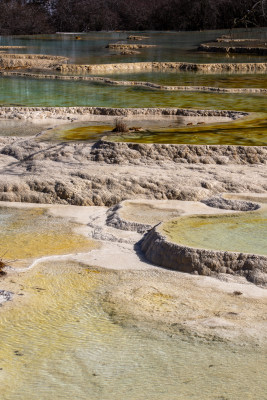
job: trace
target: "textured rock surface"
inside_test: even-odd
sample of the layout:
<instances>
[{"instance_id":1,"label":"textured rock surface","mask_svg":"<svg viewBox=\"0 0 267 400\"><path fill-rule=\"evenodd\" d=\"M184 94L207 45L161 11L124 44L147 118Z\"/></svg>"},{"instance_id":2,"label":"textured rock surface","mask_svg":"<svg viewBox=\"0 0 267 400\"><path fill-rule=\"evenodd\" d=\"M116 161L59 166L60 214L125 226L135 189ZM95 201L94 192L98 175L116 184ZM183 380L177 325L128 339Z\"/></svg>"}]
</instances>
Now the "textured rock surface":
<instances>
[{"instance_id":1,"label":"textured rock surface","mask_svg":"<svg viewBox=\"0 0 267 400\"><path fill-rule=\"evenodd\" d=\"M4 290L0 290L0 306L4 303L8 301L12 300L13 294L12 292Z\"/></svg>"},{"instance_id":2,"label":"textured rock surface","mask_svg":"<svg viewBox=\"0 0 267 400\"><path fill-rule=\"evenodd\" d=\"M244 276L250 281L263 286L267 286L267 257L258 255L249 254L234 252L208 250L192 248L170 242L160 231L160 225L150 231L144 238L140 247L148 260L153 263L167 268L184 272L200 274L201 275L210 275L214 274L225 273Z\"/></svg>"},{"instance_id":3,"label":"textured rock surface","mask_svg":"<svg viewBox=\"0 0 267 400\"><path fill-rule=\"evenodd\" d=\"M257 203L249 202L248 201L236 200L226 199L222 197L214 197L206 200L202 200L202 202L210 207L221 209L239 211L251 211L259 209L260 207Z\"/></svg>"},{"instance_id":4,"label":"textured rock surface","mask_svg":"<svg viewBox=\"0 0 267 400\"><path fill-rule=\"evenodd\" d=\"M67 62L68 58L60 56L46 55L24 54L5 54L1 53L0 56L0 69L7 69L24 68L29 69L27 68L44 69L56 69L60 67L63 63Z\"/></svg>"},{"instance_id":5,"label":"textured rock surface","mask_svg":"<svg viewBox=\"0 0 267 400\"><path fill-rule=\"evenodd\" d=\"M80 65L74 64L62 65L59 69L63 72L72 72L79 73L84 72L101 73L117 71L149 71L156 70L156 71L173 70L181 71L179 70L198 71L212 73L225 72L229 71L242 73L243 72L248 73L263 72L267 70L267 63L230 63L202 64L179 62L142 62L140 63L126 63L110 64Z\"/></svg>"},{"instance_id":6,"label":"textured rock surface","mask_svg":"<svg viewBox=\"0 0 267 400\"><path fill-rule=\"evenodd\" d=\"M127 50L127 49L131 50L135 50L145 48L149 48L156 47L156 45L140 44L127 44L117 43L113 43L106 46L106 47L110 49L121 50Z\"/></svg>"},{"instance_id":7,"label":"textured rock surface","mask_svg":"<svg viewBox=\"0 0 267 400\"><path fill-rule=\"evenodd\" d=\"M255 40L251 40L239 39L234 40L230 38L219 38L216 42L204 43L199 46L199 51L214 52L233 53L265 55L267 54L267 46L266 41Z\"/></svg>"},{"instance_id":8,"label":"textured rock surface","mask_svg":"<svg viewBox=\"0 0 267 400\"><path fill-rule=\"evenodd\" d=\"M206 146L170 145L145 145L122 143L99 142L94 145L87 143L74 143L70 142L58 143L41 142L36 138L23 139L19 138L0 138L0 200L9 201L44 203L58 203L62 204L112 206L126 199L139 199L198 200L205 199L222 192L249 192L262 193L267 192L266 147Z\"/></svg>"},{"instance_id":9,"label":"textured rock surface","mask_svg":"<svg viewBox=\"0 0 267 400\"><path fill-rule=\"evenodd\" d=\"M221 165L234 164L266 164L267 160L267 147L233 146L201 145L181 145L159 144L149 144L129 143L109 142L102 140L94 145L92 151L93 160L98 161L104 161L107 163L118 164L123 163L136 164L162 161L163 162L183 163L194 164L217 164Z\"/></svg>"},{"instance_id":10,"label":"textured rock surface","mask_svg":"<svg viewBox=\"0 0 267 400\"><path fill-rule=\"evenodd\" d=\"M38 119L42 120L49 119L63 119L78 118L84 116L90 118L90 116L100 116L143 117L154 117L177 116L184 116L206 118L215 118L211 121L217 120L218 122L222 121L233 120L249 115L249 114L245 112L222 110L204 110L184 109L171 107L165 108L119 108L97 107L0 107L0 118L5 119Z\"/></svg>"},{"instance_id":11,"label":"textured rock surface","mask_svg":"<svg viewBox=\"0 0 267 400\"><path fill-rule=\"evenodd\" d=\"M119 204L114 207L110 208L107 213L107 215L106 224L117 229L129 231L135 231L139 233L143 233L151 229L152 227L151 225L139 223L137 222L125 220L121 217L119 212L122 207L122 204Z\"/></svg>"}]
</instances>

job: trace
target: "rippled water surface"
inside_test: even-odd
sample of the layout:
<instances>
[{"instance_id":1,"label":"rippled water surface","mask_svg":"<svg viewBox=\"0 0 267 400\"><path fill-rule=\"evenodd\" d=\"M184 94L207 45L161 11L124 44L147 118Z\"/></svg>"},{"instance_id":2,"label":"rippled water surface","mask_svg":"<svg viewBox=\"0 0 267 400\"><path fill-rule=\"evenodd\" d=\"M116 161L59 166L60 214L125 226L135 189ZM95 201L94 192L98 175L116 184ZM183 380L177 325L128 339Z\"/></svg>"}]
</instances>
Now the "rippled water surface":
<instances>
[{"instance_id":1,"label":"rippled water surface","mask_svg":"<svg viewBox=\"0 0 267 400\"><path fill-rule=\"evenodd\" d=\"M49 399L144 400L253 400L266 398L267 388L266 353L263 349L243 347L217 342L203 342L180 335L168 335L152 324L130 323L128 314L120 325L104 307L105 294L116 273L112 271L104 271L72 263L52 261L11 277L10 284L20 289L13 302L0 307L0 374L1 400L45 400ZM176 107L210 109L229 109L261 113L246 121L195 127L159 127L134 137L125 137L119 139L145 142L245 144L263 144L266 138L266 95L236 95L152 91L134 88L110 87L79 82L71 82L1 77L0 82L0 105L55 106L156 107ZM224 32L208 32L149 33L148 43L157 44L155 48L142 50L140 55L122 57L104 47L110 42L125 41L129 32L81 34L81 40L76 40L74 35L63 35L23 37L0 37L0 45L24 45L28 47L15 52L66 55L75 63L98 63L148 61L235 62L263 61L263 57L251 55L232 55L200 53L194 52L200 42L212 40ZM9 209L0 207L0 256L8 260L29 260L47 255L64 254L87 251L97 246L73 229L75 225L49 215L42 209L23 210ZM264 253L266 230L266 214L251 213L222 220L219 225L216 216L205 220L181 219L187 228L192 228L197 240L204 235L204 246L221 232L233 243L233 237L240 239L246 250ZM166 84L250 87L267 87L264 75L236 75L166 74L140 74L116 75L116 79L148 80ZM60 140L95 140L110 129L110 125L92 124L66 127L55 134ZM5 125L2 135L13 129L14 135L20 135L18 127ZM23 134L36 132L34 127L25 124ZM258 35L266 36L263 29ZM182 226L183 235L188 231ZM256 238L260 249L255 247Z\"/></svg>"},{"instance_id":2,"label":"rippled water surface","mask_svg":"<svg viewBox=\"0 0 267 400\"><path fill-rule=\"evenodd\" d=\"M139 328L126 324L114 323L111 315L106 314L103 308L101 299L104 288L112 278L114 272L103 272L72 264L44 264L31 271L21 279L21 302L14 308L6 306L0 310L0 333L1 337L0 360L1 399L6 400L23 400L72 399L83 400L87 399L106 400L112 398L127 400L145 400L149 399L164 400L198 400L202 398L206 400L228 399L233 400L264 398L267 389L266 370L264 352L254 349L231 346L221 343L204 343L188 340L179 335L171 337L154 329L153 325Z\"/></svg>"},{"instance_id":3,"label":"rippled water surface","mask_svg":"<svg viewBox=\"0 0 267 400\"><path fill-rule=\"evenodd\" d=\"M212 73L214 74L197 72L174 71L158 72L154 71L153 72L125 73L103 74L115 80L138 81L146 81L156 83L163 85L178 86L207 86L227 88L267 88L267 80L266 73L249 74L227 73Z\"/></svg>"},{"instance_id":4,"label":"rippled water surface","mask_svg":"<svg viewBox=\"0 0 267 400\"><path fill-rule=\"evenodd\" d=\"M267 212L265 207L265 210L248 213L244 213L233 215L205 216L195 216L185 217L167 222L163 225L162 230L172 241L188 246L210 249L228 251L234 251L246 253L259 254L267 255L267 247L266 243L267 233Z\"/></svg>"}]
</instances>

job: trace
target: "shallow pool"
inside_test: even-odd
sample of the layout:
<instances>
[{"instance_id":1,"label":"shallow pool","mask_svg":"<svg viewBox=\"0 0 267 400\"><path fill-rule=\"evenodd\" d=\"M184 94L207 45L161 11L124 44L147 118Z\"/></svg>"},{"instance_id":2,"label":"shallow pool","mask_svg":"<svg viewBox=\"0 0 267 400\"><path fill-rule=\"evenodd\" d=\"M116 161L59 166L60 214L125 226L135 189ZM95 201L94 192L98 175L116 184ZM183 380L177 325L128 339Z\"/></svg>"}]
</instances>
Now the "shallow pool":
<instances>
[{"instance_id":1,"label":"shallow pool","mask_svg":"<svg viewBox=\"0 0 267 400\"><path fill-rule=\"evenodd\" d=\"M206 249L237 252L267 255L267 210L265 207L263 210L252 212L244 212L236 214L220 215L211 216L209 215L184 217L164 223L161 229L164 234L172 241L179 244L191 247Z\"/></svg>"},{"instance_id":2,"label":"shallow pool","mask_svg":"<svg viewBox=\"0 0 267 400\"><path fill-rule=\"evenodd\" d=\"M92 398L98 400L118 399L129 400L145 400L149 399L162 400L198 400L202 398L206 400L225 399L238 400L259 398L263 399L267 390L265 352L256 348L233 346L218 342L203 342L180 335L169 335L160 331L151 324L129 324L126 317L119 323L114 321L111 315L106 313L102 305L106 285L113 280L115 272L107 272L72 264L42 264L20 279L22 297L20 302L15 308L7 305L0 310L0 333L1 337L0 360L1 399L6 400L28 400L67 399L87 400Z\"/></svg>"},{"instance_id":3,"label":"shallow pool","mask_svg":"<svg viewBox=\"0 0 267 400\"><path fill-rule=\"evenodd\" d=\"M78 252L85 252L97 247L97 243L89 239L85 236L81 234L73 232L78 225L67 223L63 219L49 216L44 209L40 208L28 209L21 209L0 207L0 256L4 258L7 262L11 260L11 265L16 267L16 260L31 259L49 255L68 254Z\"/></svg>"},{"instance_id":4,"label":"shallow pool","mask_svg":"<svg viewBox=\"0 0 267 400\"><path fill-rule=\"evenodd\" d=\"M182 61L207 63L211 62L261 62L266 61L266 57L250 54L232 54L210 53L200 52L196 51L199 45L204 42L212 41L224 34L229 34L229 30L217 30L213 31L191 32L157 32L153 31L139 32L126 31L118 32L93 32L78 34L81 40L76 40L77 34L32 35L30 36L0 36L0 46L26 46L26 48L20 49L16 49L16 53L44 54L59 55L69 57L71 63L82 64L113 63L126 62L157 61ZM120 53L106 48L109 43L133 43L132 41L128 42L127 37L132 34L149 36L140 43L152 44L157 46L152 48L142 49L139 54L122 56ZM254 29L238 29L231 31L233 37L241 37L266 38L267 32L267 28L258 28ZM7 51L13 54L14 50L11 49Z\"/></svg>"},{"instance_id":5,"label":"shallow pool","mask_svg":"<svg viewBox=\"0 0 267 400\"><path fill-rule=\"evenodd\" d=\"M13 106L75 106L120 107L124 108L129 107L172 107L187 108L210 109L224 109L253 112L266 112L266 95L255 94L253 95L201 93L181 92L171 92L153 91L145 89L129 87L120 87L106 86L79 81L37 80L33 79L0 77L0 105Z\"/></svg>"}]
</instances>

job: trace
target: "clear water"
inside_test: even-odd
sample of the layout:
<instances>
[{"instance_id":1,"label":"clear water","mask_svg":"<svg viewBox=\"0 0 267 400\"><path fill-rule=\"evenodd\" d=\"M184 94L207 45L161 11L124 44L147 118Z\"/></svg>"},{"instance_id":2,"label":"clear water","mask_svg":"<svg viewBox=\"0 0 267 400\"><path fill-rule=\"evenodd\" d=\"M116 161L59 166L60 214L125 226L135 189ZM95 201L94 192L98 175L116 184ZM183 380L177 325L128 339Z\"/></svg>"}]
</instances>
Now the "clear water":
<instances>
[{"instance_id":1,"label":"clear water","mask_svg":"<svg viewBox=\"0 0 267 400\"><path fill-rule=\"evenodd\" d=\"M114 323L111 316L105 313L102 302L105 285L112 281L114 272L105 272L69 263L52 263L41 265L15 278L20 286L21 301L14 307L7 304L0 309L0 372L1 400L89 399L104 400L110 399L137 400L199 400L200 396L206 400L250 400L266 398L267 386L266 351L248 347L244 348L220 343L207 343L187 340L181 336L170 337L151 326L137 328L126 323ZM241 96L167 93L121 88L108 88L76 82L58 82L0 78L0 105L29 105L34 106L87 105L122 107L141 107L162 106L235 109L259 112L265 112L266 101L264 96ZM140 56L127 57L113 56L103 47L112 40L123 40L128 33L96 33L83 36L81 41L75 41L71 35L20 38L0 37L0 45L28 45L28 49L21 52L53 54L71 56L72 62L105 62L159 60L173 60L203 62L225 61L226 55L188 53L200 42L213 39L223 32L192 33L193 39L186 33L153 33L153 41L158 40L159 48L144 50ZM6 210L0 209L0 246L7 259L39 257L45 255L68 253L95 247L87 239L73 233L66 224L44 215L44 211ZM230 56L227 60L258 60L262 58L253 56ZM80 138L84 139L84 132L80 132Z\"/></svg>"},{"instance_id":2,"label":"clear water","mask_svg":"<svg viewBox=\"0 0 267 400\"><path fill-rule=\"evenodd\" d=\"M38 208L29 210L25 209L5 208L0 207L0 255L6 260L18 260L38 258L44 256L67 254L73 252L86 252L93 248L98 247L97 243L80 234L72 232L76 225L69 226L60 218L53 218L46 214L45 209ZM16 261L13 266L16 267Z\"/></svg>"},{"instance_id":3,"label":"clear water","mask_svg":"<svg viewBox=\"0 0 267 400\"><path fill-rule=\"evenodd\" d=\"M120 400L152 399L159 400L199 400L200 396L206 400L217 400L221 399L238 400L259 398L264 400L267 389L266 352L262 349L233 346L218 342L207 343L188 339L179 335L167 335L153 328L153 324L145 327L135 327L127 322L127 318L119 324L114 322L111 316L104 311L102 300L105 287L113 280L114 272L103 272L73 264L42 264L20 277L20 303L15 307L4 306L0 311L0 333L1 337L0 358L0 370L1 400L26 400L69 399L85 400L89 399L106 400L113 398Z\"/></svg>"},{"instance_id":4,"label":"clear water","mask_svg":"<svg viewBox=\"0 0 267 400\"><path fill-rule=\"evenodd\" d=\"M154 72L126 73L103 74L115 80L140 81L152 82L163 85L176 86L207 86L227 88L267 88L267 78L266 73L249 74L227 73L216 73L211 74L198 72L174 71L159 72L153 71Z\"/></svg>"},{"instance_id":5,"label":"clear water","mask_svg":"<svg viewBox=\"0 0 267 400\"><path fill-rule=\"evenodd\" d=\"M104 86L97 84L93 85L86 82L74 82L51 80L39 80L20 78L6 78L2 77L0 80L0 105L37 106L92 106L115 107L171 107L188 108L211 109L228 109L253 112L266 112L266 95L252 95L200 93L168 92L154 91L137 88Z\"/></svg>"},{"instance_id":6,"label":"clear water","mask_svg":"<svg viewBox=\"0 0 267 400\"><path fill-rule=\"evenodd\" d=\"M167 222L162 227L162 232L173 241L188 246L199 248L257 254L267 255L267 208L261 211L231 215L205 216L195 216L185 217Z\"/></svg>"},{"instance_id":7,"label":"clear water","mask_svg":"<svg viewBox=\"0 0 267 400\"><path fill-rule=\"evenodd\" d=\"M86 34L79 34L82 40L75 40L76 35L67 34L49 35L17 36L4 36L0 37L0 45L16 45L27 46L27 49L16 49L16 53L46 54L66 56L70 58L70 62L81 64L114 63L123 62L158 61L182 61L208 63L217 62L257 62L266 61L266 57L254 55L228 55L217 53L205 53L196 51L200 43L211 41L224 34L229 34L229 31L178 32L149 32L137 32L141 35L149 36L149 38L141 42L158 46L153 48L142 49L141 54L128 56L121 56L114 51L105 48L107 44L118 42L127 42L127 37L131 34L136 34L136 32L93 32ZM267 34L267 28L250 30L237 30L232 33L236 37L243 37L248 35L252 37L266 38ZM9 52L13 54L14 50L10 49Z\"/></svg>"}]
</instances>

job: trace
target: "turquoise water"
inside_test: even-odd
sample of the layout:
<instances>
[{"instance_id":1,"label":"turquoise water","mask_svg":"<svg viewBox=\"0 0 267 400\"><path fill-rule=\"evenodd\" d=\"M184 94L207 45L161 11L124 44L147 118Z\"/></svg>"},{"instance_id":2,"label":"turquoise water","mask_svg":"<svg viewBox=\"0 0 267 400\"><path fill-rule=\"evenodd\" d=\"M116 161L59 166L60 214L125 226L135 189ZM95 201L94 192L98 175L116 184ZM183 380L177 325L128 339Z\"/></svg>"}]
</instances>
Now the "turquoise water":
<instances>
[{"instance_id":1,"label":"turquoise water","mask_svg":"<svg viewBox=\"0 0 267 400\"><path fill-rule=\"evenodd\" d=\"M75 40L75 35L38 35L19 37L21 36L5 36L0 37L0 45L17 45L28 46L28 49L16 49L16 52L23 53L48 54L59 55L70 57L70 61L76 63L106 63L150 61L177 61L200 62L206 63L215 62L255 62L266 61L266 57L251 55L230 55L211 53L199 53L195 51L200 43L210 41L215 39L222 34L229 34L228 30L222 31L182 32L93 32L86 34L79 34L82 40ZM124 56L116 55L116 52L105 48L107 44L118 42L127 42L127 37L131 34L135 34L149 36L149 39L144 40L140 43L154 44L158 47L147 49L142 49L139 55ZM267 34L267 28L250 30L236 30L232 32L235 37L241 37L245 35L256 37L266 38ZM12 53L15 50L8 50Z\"/></svg>"},{"instance_id":2,"label":"turquoise water","mask_svg":"<svg viewBox=\"0 0 267 400\"><path fill-rule=\"evenodd\" d=\"M153 91L145 89L136 88L104 86L97 84L90 84L86 82L74 82L51 80L39 80L20 78L12 78L2 77L0 80L0 105L43 106L92 106L115 107L171 107L188 108L211 109L228 109L253 112L266 112L266 95L210 94L211 93L169 92Z\"/></svg>"}]
</instances>

